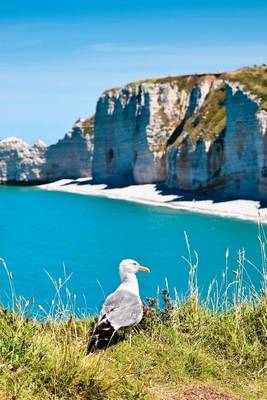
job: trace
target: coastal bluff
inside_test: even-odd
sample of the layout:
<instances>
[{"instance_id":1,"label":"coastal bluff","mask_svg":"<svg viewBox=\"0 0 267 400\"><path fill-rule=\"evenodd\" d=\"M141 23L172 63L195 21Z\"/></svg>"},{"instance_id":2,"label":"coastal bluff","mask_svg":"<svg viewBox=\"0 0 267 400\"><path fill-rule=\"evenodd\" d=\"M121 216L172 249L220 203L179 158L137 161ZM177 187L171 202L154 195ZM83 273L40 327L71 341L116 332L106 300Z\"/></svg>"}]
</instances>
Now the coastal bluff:
<instances>
[{"instance_id":1,"label":"coastal bluff","mask_svg":"<svg viewBox=\"0 0 267 400\"><path fill-rule=\"evenodd\" d=\"M105 183L117 186L136 184L161 183L167 187L182 190L216 194L230 197L235 196L254 199L267 199L267 65L256 67L246 67L232 72L175 76L133 82L121 87L108 90L101 95L97 103L95 115L86 119L77 121L72 129L54 145L46 146L41 140L32 146L16 138L8 138L0 141L0 183L30 184L53 181L66 178L73 179L91 176L96 183Z\"/></svg>"},{"instance_id":2,"label":"coastal bluff","mask_svg":"<svg viewBox=\"0 0 267 400\"><path fill-rule=\"evenodd\" d=\"M208 192L212 191L223 195L263 198L267 196L267 68L264 64L262 67L245 68L232 72L216 74L190 75L147 80L131 83L123 87L107 90L100 98L97 104L95 118L94 153L92 168L94 179L98 182L117 184L135 183L140 184L161 182L172 188L184 190Z\"/></svg>"},{"instance_id":3,"label":"coastal bluff","mask_svg":"<svg viewBox=\"0 0 267 400\"><path fill-rule=\"evenodd\" d=\"M32 145L27 144L23 140L13 137L0 140L0 183L27 184L32 184L44 182L48 182L63 178L75 178L91 176L91 168L93 148L92 140L93 124L93 118L89 118L84 120L78 120L73 127L66 134L63 139L59 140L56 144L48 146L43 141L38 141Z\"/></svg>"}]
</instances>

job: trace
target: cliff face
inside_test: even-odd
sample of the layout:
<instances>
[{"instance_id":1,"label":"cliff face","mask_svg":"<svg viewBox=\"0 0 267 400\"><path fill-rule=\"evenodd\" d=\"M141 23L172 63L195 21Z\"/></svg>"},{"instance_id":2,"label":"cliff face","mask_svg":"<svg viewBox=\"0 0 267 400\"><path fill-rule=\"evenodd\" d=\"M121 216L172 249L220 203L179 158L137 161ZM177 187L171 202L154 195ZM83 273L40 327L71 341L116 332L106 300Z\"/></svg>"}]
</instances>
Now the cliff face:
<instances>
[{"instance_id":1,"label":"cliff face","mask_svg":"<svg viewBox=\"0 0 267 400\"><path fill-rule=\"evenodd\" d=\"M95 120L95 133L94 142L95 146L93 164L93 176L97 181L122 182L133 181L137 183L143 183L163 181L166 179L167 168L166 159L166 149L168 141L178 125L182 123L186 115L191 113L201 105L212 82L213 77L197 78L189 76L183 80L179 79L164 82L142 82L133 86L129 85L121 89L115 89L104 93L98 101Z\"/></svg>"},{"instance_id":2,"label":"cliff face","mask_svg":"<svg viewBox=\"0 0 267 400\"><path fill-rule=\"evenodd\" d=\"M13 183L20 182L33 182L41 180L42 171L45 161L45 154L47 147L44 143L40 141L31 146L21 140L14 137L11 137L0 141L0 183L13 182Z\"/></svg>"},{"instance_id":3,"label":"cliff face","mask_svg":"<svg viewBox=\"0 0 267 400\"><path fill-rule=\"evenodd\" d=\"M224 137L224 148L223 155L224 161L219 176L224 178L227 183L224 188L225 193L234 193L237 191L245 196L252 196L257 197L262 195L259 185L266 156L263 152L264 143L266 140L266 130L262 129L259 117L261 110L258 101L249 94L240 89L237 85L227 86L227 93L225 106L227 111L227 126ZM267 121L267 113L262 110L262 120Z\"/></svg>"},{"instance_id":4,"label":"cliff face","mask_svg":"<svg viewBox=\"0 0 267 400\"><path fill-rule=\"evenodd\" d=\"M50 181L65 178L75 178L91 176L92 154L93 150L92 137L92 132L89 133L85 130L91 127L85 126L85 122L83 120L79 120L72 129L68 131L64 138L60 140L54 145L48 147L45 153L45 163L42 169L42 177L44 181Z\"/></svg>"},{"instance_id":5,"label":"cliff face","mask_svg":"<svg viewBox=\"0 0 267 400\"><path fill-rule=\"evenodd\" d=\"M222 105L225 115L225 125L221 124L221 128L211 139L204 127L197 138L192 136L193 131L185 132L183 137L168 150L168 165L167 184L172 187L177 187L184 190L213 191L227 195L236 195L246 197L265 198L266 194L266 138L267 112L261 109L259 100L243 90L236 84L224 82L225 97ZM214 123L214 131L217 124Z\"/></svg>"},{"instance_id":6,"label":"cliff face","mask_svg":"<svg viewBox=\"0 0 267 400\"><path fill-rule=\"evenodd\" d=\"M14 138L8 138L0 141L0 183L34 183L50 181L63 178L73 178L86 177L91 175L91 169L93 145L92 143L93 127L93 120L90 118L85 120L79 120L75 125L65 136L62 140L59 140L57 144L49 146L40 141L33 145L29 145L20 139Z\"/></svg>"},{"instance_id":7,"label":"cliff face","mask_svg":"<svg viewBox=\"0 0 267 400\"><path fill-rule=\"evenodd\" d=\"M247 68L230 73L213 75L198 75L166 78L132 83L120 89L115 89L105 92L98 101L95 122L95 147L93 165L93 176L98 181L126 183L132 181L138 183L165 182L168 186L186 190L209 191L213 190L221 194L265 198L267 194L267 146L266 142L267 112L267 66L255 68Z\"/></svg>"}]
</instances>

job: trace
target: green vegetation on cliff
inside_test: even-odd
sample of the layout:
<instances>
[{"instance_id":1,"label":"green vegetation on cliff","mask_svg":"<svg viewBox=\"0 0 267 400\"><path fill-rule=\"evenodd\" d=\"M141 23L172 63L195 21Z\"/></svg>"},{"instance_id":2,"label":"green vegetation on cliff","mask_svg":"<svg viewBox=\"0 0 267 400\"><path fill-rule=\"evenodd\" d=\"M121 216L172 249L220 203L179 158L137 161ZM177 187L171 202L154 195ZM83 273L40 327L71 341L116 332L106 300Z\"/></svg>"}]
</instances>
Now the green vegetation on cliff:
<instances>
[{"instance_id":1,"label":"green vegetation on cliff","mask_svg":"<svg viewBox=\"0 0 267 400\"><path fill-rule=\"evenodd\" d=\"M247 67L231 72L224 73L221 77L226 80L237 82L244 86L244 89L257 96L261 100L261 104L263 109L267 110L267 65L256 67Z\"/></svg>"},{"instance_id":2,"label":"green vegetation on cliff","mask_svg":"<svg viewBox=\"0 0 267 400\"><path fill-rule=\"evenodd\" d=\"M92 137L94 133L94 127L95 117L94 115L87 118L83 121L82 122L82 126L83 132L84 134L89 136Z\"/></svg>"},{"instance_id":3,"label":"green vegetation on cliff","mask_svg":"<svg viewBox=\"0 0 267 400\"><path fill-rule=\"evenodd\" d=\"M178 85L176 86L180 89L178 90L184 90L188 93L192 93L191 92L194 86L201 84L203 80L209 78L207 79L213 80L215 79L217 75L215 74L209 74L211 75L203 74L192 74L192 75L170 76L159 78L155 78L142 80L133 82L126 85L128 87L134 87L139 86L143 84L164 84L168 83Z\"/></svg>"},{"instance_id":4,"label":"green vegetation on cliff","mask_svg":"<svg viewBox=\"0 0 267 400\"><path fill-rule=\"evenodd\" d=\"M132 82L127 84L125 87L135 88L143 84L159 84L172 83L177 84L179 90L185 90L189 93L191 92L194 86L200 84L203 80L208 78L209 80L222 79L227 81L238 82L245 87L244 89L256 95L261 100L263 109L267 110L267 65L261 65L263 66L247 67L241 68L234 71L221 73L201 74L184 75L176 76L171 76L147 79ZM106 91L105 93L122 89L120 88L114 88Z\"/></svg>"},{"instance_id":5,"label":"green vegetation on cliff","mask_svg":"<svg viewBox=\"0 0 267 400\"><path fill-rule=\"evenodd\" d=\"M203 140L212 141L219 137L221 133L223 133L226 128L226 112L224 104L225 96L225 86L223 83L219 88L211 89L202 107L187 120L184 126L184 131L188 132L190 138L194 143L203 137Z\"/></svg>"},{"instance_id":6,"label":"green vegetation on cliff","mask_svg":"<svg viewBox=\"0 0 267 400\"><path fill-rule=\"evenodd\" d=\"M129 83L125 86L133 87L145 84L155 84L176 83L180 90L185 90L190 92L195 85L200 84L203 80L207 78L211 80L218 79L222 79L230 81L239 82L246 90L259 97L262 101L262 108L267 109L267 65L261 65L263 66L246 67L230 72L210 74L198 74L175 76L170 76L159 78L146 79Z\"/></svg>"},{"instance_id":7,"label":"green vegetation on cliff","mask_svg":"<svg viewBox=\"0 0 267 400\"><path fill-rule=\"evenodd\" d=\"M137 88L142 85L145 84L151 85L156 84L168 84L168 83L176 85L180 90L184 90L188 93L191 93L193 87L201 83L205 79L215 80L217 76L219 78L219 74L194 74L190 75L185 75L171 76L155 78L152 78L136 81L131 82L125 85L126 88ZM116 91L122 89L121 87L117 87L105 91L105 93Z\"/></svg>"}]
</instances>

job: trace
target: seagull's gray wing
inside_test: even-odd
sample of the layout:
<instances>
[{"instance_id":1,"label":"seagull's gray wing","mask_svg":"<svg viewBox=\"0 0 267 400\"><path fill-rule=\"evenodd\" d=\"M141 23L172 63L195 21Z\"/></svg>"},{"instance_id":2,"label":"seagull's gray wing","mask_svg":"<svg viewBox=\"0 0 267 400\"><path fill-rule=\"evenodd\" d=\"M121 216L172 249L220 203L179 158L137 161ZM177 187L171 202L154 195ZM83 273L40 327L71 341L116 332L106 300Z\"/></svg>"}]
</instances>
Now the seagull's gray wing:
<instances>
[{"instance_id":1,"label":"seagull's gray wing","mask_svg":"<svg viewBox=\"0 0 267 400\"><path fill-rule=\"evenodd\" d=\"M140 322L142 318L143 314L143 306L141 300L138 296L133 293L126 290L119 289L115 291L115 292L108 296L104 304L100 313L99 320L99 324L105 320L109 322L115 330L116 330L122 327L126 327L134 325Z\"/></svg>"}]
</instances>

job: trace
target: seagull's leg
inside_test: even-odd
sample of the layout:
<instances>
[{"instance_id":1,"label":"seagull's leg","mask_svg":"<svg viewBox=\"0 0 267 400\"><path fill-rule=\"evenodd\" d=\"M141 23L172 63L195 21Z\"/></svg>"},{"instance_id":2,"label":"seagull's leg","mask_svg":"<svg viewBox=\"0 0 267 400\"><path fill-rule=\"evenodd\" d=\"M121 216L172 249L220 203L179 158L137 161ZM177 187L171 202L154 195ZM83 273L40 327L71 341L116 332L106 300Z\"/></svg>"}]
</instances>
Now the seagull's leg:
<instances>
[{"instance_id":1,"label":"seagull's leg","mask_svg":"<svg viewBox=\"0 0 267 400\"><path fill-rule=\"evenodd\" d=\"M107 344L106 349L108 348L113 338L117 331L118 330L114 330Z\"/></svg>"},{"instance_id":2,"label":"seagull's leg","mask_svg":"<svg viewBox=\"0 0 267 400\"><path fill-rule=\"evenodd\" d=\"M129 345L131 348L132 342L132 335L130 332L129 337Z\"/></svg>"},{"instance_id":3,"label":"seagull's leg","mask_svg":"<svg viewBox=\"0 0 267 400\"><path fill-rule=\"evenodd\" d=\"M94 325L93 330L88 332L87 350L86 353L87 355L91 352L95 351L97 349L98 341L99 336L95 334L97 326L97 322L95 322Z\"/></svg>"}]
</instances>

